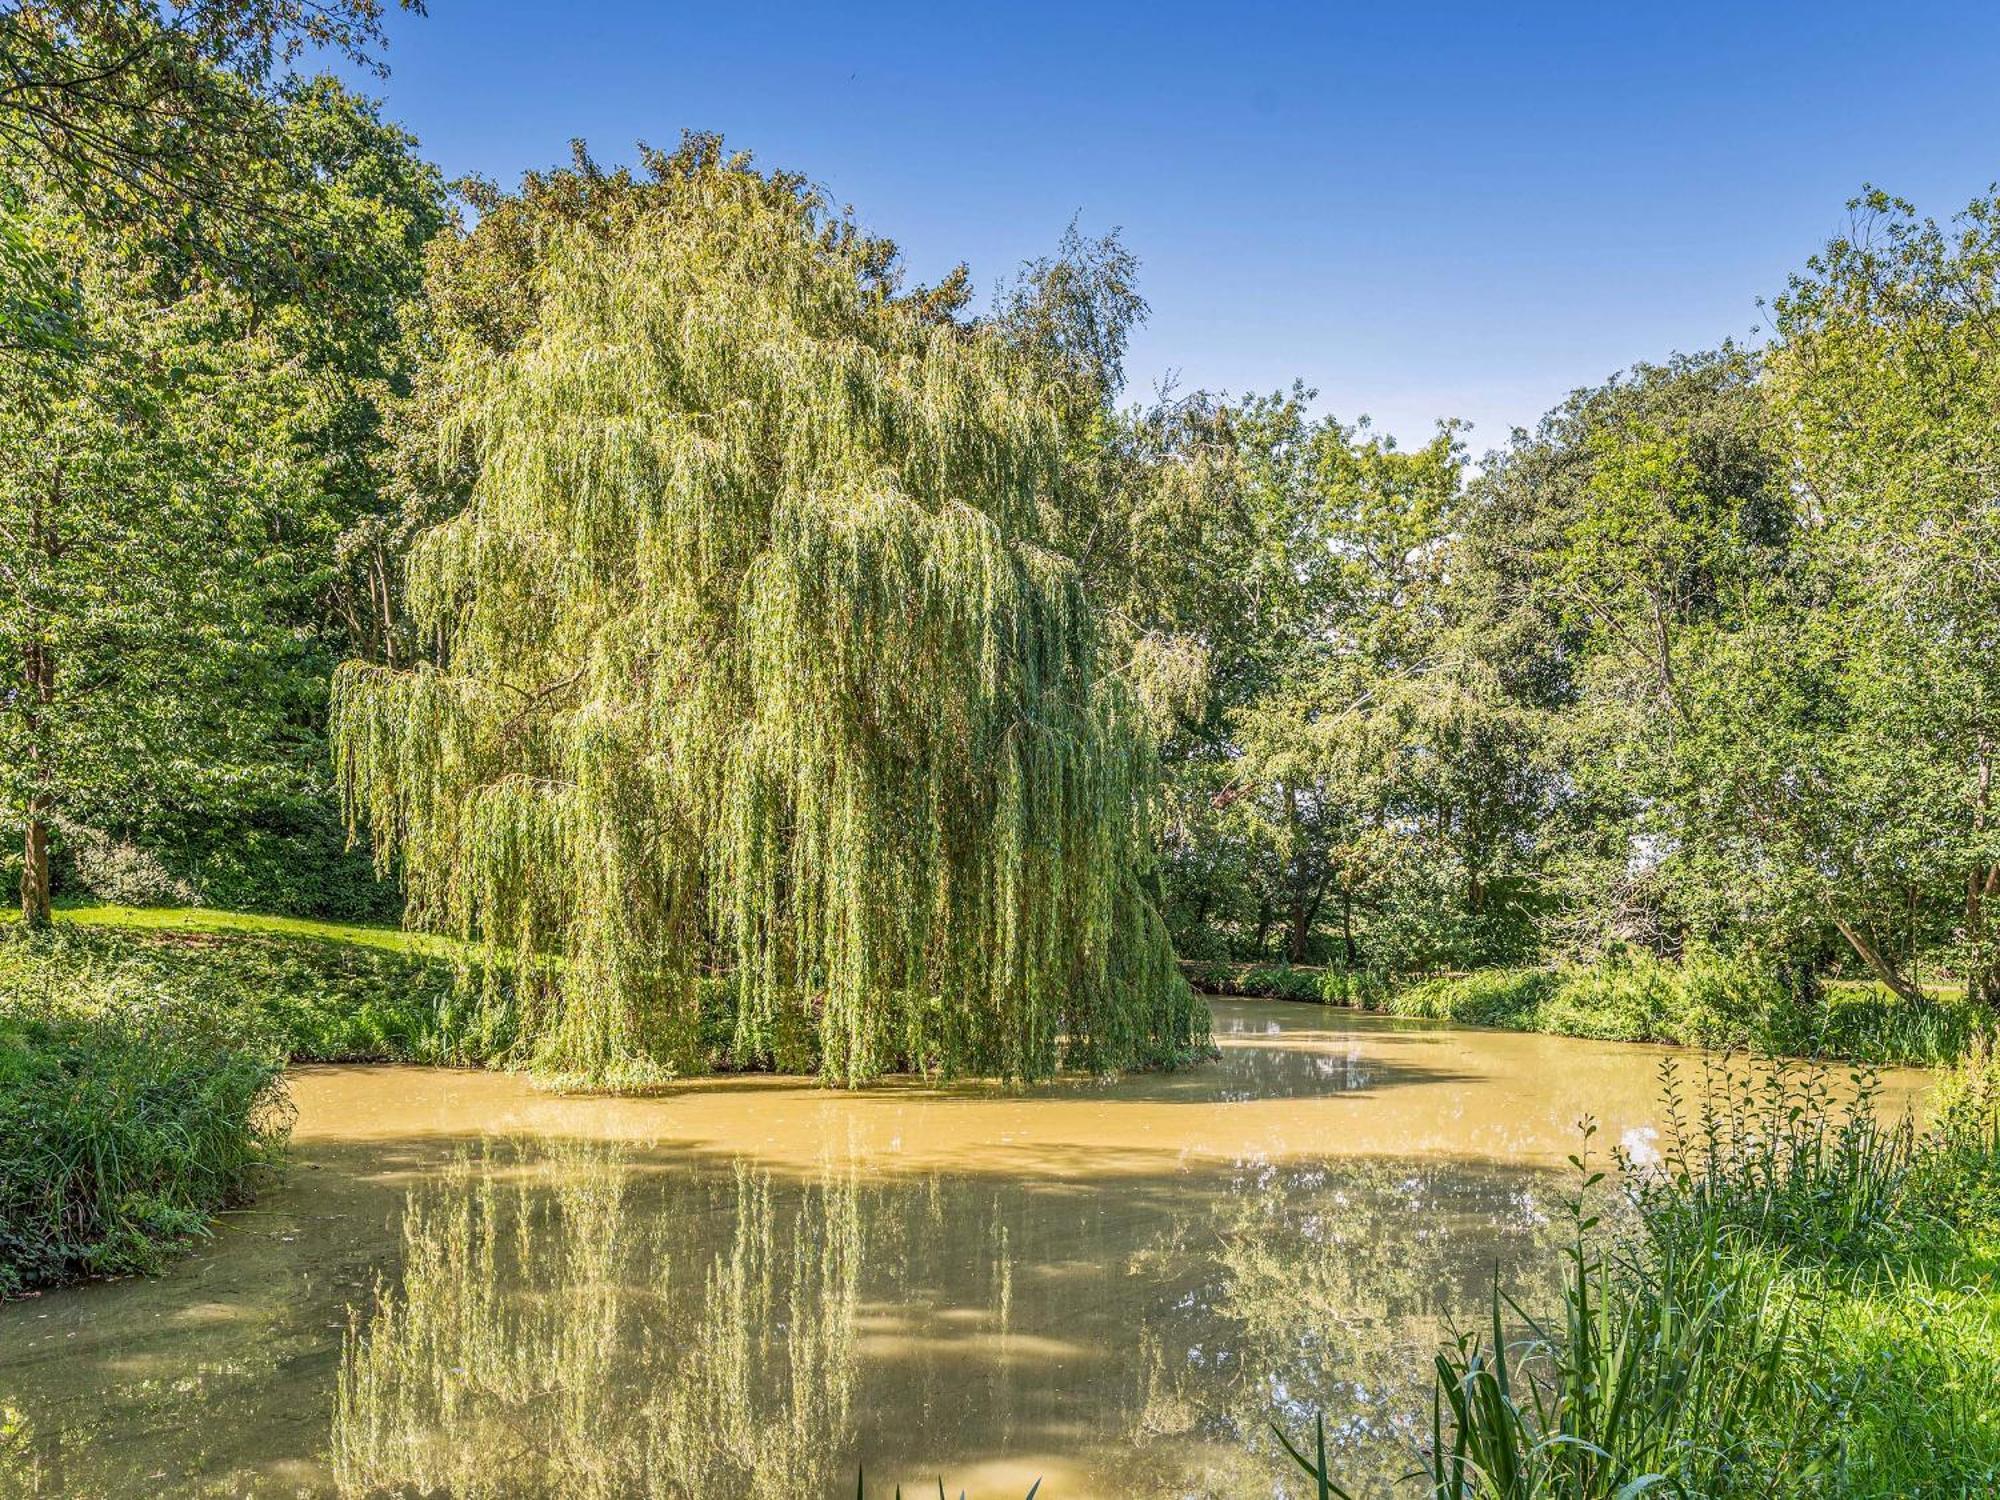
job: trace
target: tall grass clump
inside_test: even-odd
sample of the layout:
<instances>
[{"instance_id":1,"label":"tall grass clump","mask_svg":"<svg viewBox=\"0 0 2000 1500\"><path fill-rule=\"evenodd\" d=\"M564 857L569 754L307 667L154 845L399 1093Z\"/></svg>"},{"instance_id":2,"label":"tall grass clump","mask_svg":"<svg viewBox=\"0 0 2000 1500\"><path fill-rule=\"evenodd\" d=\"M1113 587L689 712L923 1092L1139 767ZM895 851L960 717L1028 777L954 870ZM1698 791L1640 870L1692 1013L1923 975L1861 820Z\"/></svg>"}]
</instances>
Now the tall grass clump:
<instances>
[{"instance_id":1,"label":"tall grass clump","mask_svg":"<svg viewBox=\"0 0 2000 1500\"><path fill-rule=\"evenodd\" d=\"M258 1169L275 1161L290 1125L279 1056L241 1040L225 1014L181 1004L162 992L112 996L73 986L0 989L0 1297L92 1276L155 1272L173 1253L205 1230L213 1213L249 1197Z\"/></svg>"},{"instance_id":2,"label":"tall grass clump","mask_svg":"<svg viewBox=\"0 0 2000 1500\"><path fill-rule=\"evenodd\" d=\"M1985 1495L2000 1489L2000 1298L1992 1276L2000 1253L2000 1075L1982 1055L1964 1064L1942 1086L1929 1125L1885 1118L1878 1083L1865 1069L1838 1078L1823 1068L1710 1066L1692 1094L1670 1061L1663 1071L1666 1123L1660 1150L1641 1159L1619 1152L1607 1219L1585 1208L1606 1178L1583 1168L1564 1283L1552 1316L1495 1296L1489 1328L1460 1338L1437 1355L1430 1439L1411 1482L1438 1500L1624 1500L1644 1494L1707 1497ZM1295 1461L1334 1495L1324 1464L1287 1443Z\"/></svg>"}]
</instances>

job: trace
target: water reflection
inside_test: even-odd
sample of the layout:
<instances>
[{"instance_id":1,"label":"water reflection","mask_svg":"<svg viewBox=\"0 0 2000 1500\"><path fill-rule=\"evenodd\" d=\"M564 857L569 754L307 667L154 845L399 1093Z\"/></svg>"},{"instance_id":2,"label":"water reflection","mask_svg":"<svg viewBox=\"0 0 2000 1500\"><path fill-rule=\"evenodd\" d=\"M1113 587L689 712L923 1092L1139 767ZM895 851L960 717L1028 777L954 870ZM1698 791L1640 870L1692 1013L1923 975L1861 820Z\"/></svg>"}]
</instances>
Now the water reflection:
<instances>
[{"instance_id":1,"label":"water reflection","mask_svg":"<svg viewBox=\"0 0 2000 1500\"><path fill-rule=\"evenodd\" d=\"M1330 1412L1346 1472L1386 1482L1409 1467L1429 1353L1447 1328L1483 1303L1497 1257L1518 1296L1538 1296L1549 1228L1542 1185L1514 1174L1368 1161L1306 1167L1249 1161L1208 1179L1125 1185L1125 1202L948 1177L870 1183L851 1170L786 1183L748 1167L706 1177L651 1166L616 1147L518 1142L470 1153L412 1192L403 1216L400 1275L355 1316L342 1349L330 1442L332 1478L342 1496L822 1495L842 1489L863 1457L875 1473L910 1481L940 1468L1018 1488L1057 1465L1064 1495L1117 1494L1141 1475L1178 1493L1283 1492L1287 1480L1264 1423Z\"/></svg>"},{"instance_id":2,"label":"water reflection","mask_svg":"<svg viewBox=\"0 0 2000 1500\"><path fill-rule=\"evenodd\" d=\"M665 1214L618 1150L571 1146L499 1176L493 1149L457 1161L439 1180L412 1193L403 1221L400 1287L379 1288L365 1317L357 1315L342 1352L331 1436L332 1475L343 1496L448 1495L456 1497L690 1495L793 1496L826 1493L836 1460L845 1458L856 1363L858 1230L853 1183L824 1182L777 1205L769 1175L740 1168L729 1181L680 1188Z\"/></svg>"},{"instance_id":3,"label":"water reflection","mask_svg":"<svg viewBox=\"0 0 2000 1500\"><path fill-rule=\"evenodd\" d=\"M1274 1420L1297 1434L1324 1412L1343 1479L1373 1493L1409 1471L1428 1420L1430 1357L1455 1329L1475 1325L1498 1277L1505 1292L1530 1308L1552 1296L1556 1223L1551 1211L1562 1184L1544 1176L1419 1164L1350 1162L1332 1166L1254 1164L1237 1173L1204 1222L1176 1225L1171 1238L1134 1257L1170 1278L1191 1275L1193 1289L1146 1328L1144 1395L1134 1424L1138 1434L1212 1439L1204 1474L1211 1487L1266 1493L1289 1474L1267 1424Z\"/></svg>"},{"instance_id":4,"label":"water reflection","mask_svg":"<svg viewBox=\"0 0 2000 1500\"><path fill-rule=\"evenodd\" d=\"M850 1494L858 1460L876 1483L1005 1497L1044 1477L1044 1500L1286 1493L1267 1418L1303 1425L1322 1407L1360 1493L1379 1493L1405 1469L1427 1413L1427 1358L1444 1332L1484 1321L1494 1272L1529 1306L1546 1294L1578 1116L1596 1113L1608 1139L1643 1144L1656 1118L1655 1052L1642 1048L1382 1023L1311 1006L1218 1005L1219 1064L1199 1071L1020 1091L906 1084L836 1095L785 1079L707 1080L645 1099L554 1098L497 1074L370 1068L311 1069L295 1081L300 1115L292 1175L166 1278L89 1287L0 1307L0 1493L59 1496Z\"/></svg>"}]
</instances>

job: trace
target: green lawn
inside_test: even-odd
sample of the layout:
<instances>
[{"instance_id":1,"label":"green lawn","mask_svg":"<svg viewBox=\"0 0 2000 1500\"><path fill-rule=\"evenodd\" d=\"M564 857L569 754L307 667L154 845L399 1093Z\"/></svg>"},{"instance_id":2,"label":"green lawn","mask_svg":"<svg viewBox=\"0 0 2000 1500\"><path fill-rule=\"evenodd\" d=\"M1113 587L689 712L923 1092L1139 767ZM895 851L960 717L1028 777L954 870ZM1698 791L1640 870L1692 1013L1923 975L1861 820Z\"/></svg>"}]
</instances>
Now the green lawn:
<instances>
[{"instance_id":1,"label":"green lawn","mask_svg":"<svg viewBox=\"0 0 2000 1500\"><path fill-rule=\"evenodd\" d=\"M141 907L94 903L63 903L55 912L58 923L173 932L226 933L309 938L362 945L403 953L418 953L450 958L464 947L451 938L385 926L337 923L293 917L186 907ZM11 912L6 920L19 920Z\"/></svg>"}]
</instances>

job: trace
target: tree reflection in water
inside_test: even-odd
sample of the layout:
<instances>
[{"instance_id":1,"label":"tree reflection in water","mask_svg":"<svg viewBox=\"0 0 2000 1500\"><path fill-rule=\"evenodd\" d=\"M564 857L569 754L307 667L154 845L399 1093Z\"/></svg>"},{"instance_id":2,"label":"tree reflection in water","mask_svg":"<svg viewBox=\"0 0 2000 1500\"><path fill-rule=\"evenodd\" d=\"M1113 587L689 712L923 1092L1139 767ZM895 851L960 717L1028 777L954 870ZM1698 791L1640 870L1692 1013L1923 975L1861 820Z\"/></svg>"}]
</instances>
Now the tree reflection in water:
<instances>
[{"instance_id":1,"label":"tree reflection in water","mask_svg":"<svg viewBox=\"0 0 2000 1500\"><path fill-rule=\"evenodd\" d=\"M872 1473L989 1475L1060 1465L1049 1494L1119 1493L1136 1484L1179 1495L1286 1493L1289 1478L1266 1421L1302 1428L1324 1409L1346 1473L1373 1493L1407 1470L1428 1412L1428 1360L1452 1326L1478 1317L1499 1263L1509 1292L1538 1300L1555 1233L1544 1210L1556 1188L1538 1175L1437 1162L1239 1163L1235 1168L1064 1196L1052 1185L938 1174L864 1177L849 1169L777 1181L759 1171L656 1170L614 1148L524 1142L463 1155L451 1170L413 1190L404 1220L400 1278L353 1319L341 1362L330 1452L343 1495L813 1495L843 1492L864 1452Z\"/></svg>"},{"instance_id":2,"label":"tree reflection in water","mask_svg":"<svg viewBox=\"0 0 2000 1500\"><path fill-rule=\"evenodd\" d=\"M1550 1219L1557 1184L1536 1176L1443 1163L1352 1161L1335 1164L1243 1162L1205 1218L1181 1221L1158 1243L1134 1256L1134 1268L1189 1289L1143 1329L1142 1387L1132 1428L1137 1439L1204 1441L1203 1493L1289 1493L1294 1476L1267 1424L1305 1432L1322 1412L1343 1481L1368 1494L1384 1492L1413 1468L1418 1443L1428 1436L1431 1357L1455 1329L1478 1326L1498 1273L1506 1293L1530 1309L1553 1294L1557 1227Z\"/></svg>"},{"instance_id":3,"label":"tree reflection in water","mask_svg":"<svg viewBox=\"0 0 2000 1500\"><path fill-rule=\"evenodd\" d=\"M345 1496L448 1494L460 1500L490 1496L795 1495L824 1493L846 1450L855 1370L858 1239L853 1180L827 1179L777 1204L768 1176L746 1168L703 1185L677 1184L672 1213L630 1211L638 1175L617 1149L568 1145L505 1164L492 1148L464 1156L439 1180L412 1191L404 1221L400 1286L378 1286L371 1309L353 1319L342 1353L331 1442L335 1482Z\"/></svg>"}]
</instances>

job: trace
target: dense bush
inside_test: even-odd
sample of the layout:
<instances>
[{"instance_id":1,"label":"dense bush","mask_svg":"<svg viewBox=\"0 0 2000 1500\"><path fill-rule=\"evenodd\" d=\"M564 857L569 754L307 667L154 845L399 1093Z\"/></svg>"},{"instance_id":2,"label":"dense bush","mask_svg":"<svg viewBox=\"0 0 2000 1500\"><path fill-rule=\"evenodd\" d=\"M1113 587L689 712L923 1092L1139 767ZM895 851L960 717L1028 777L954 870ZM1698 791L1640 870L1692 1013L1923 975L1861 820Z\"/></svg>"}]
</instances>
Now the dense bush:
<instances>
[{"instance_id":1,"label":"dense bush","mask_svg":"<svg viewBox=\"0 0 2000 1500\"><path fill-rule=\"evenodd\" d=\"M1333 972L1313 967L1282 964L1237 964L1219 959L1182 964L1183 972L1192 986L1205 993L1241 997L1316 1002L1322 1001L1326 974Z\"/></svg>"},{"instance_id":2,"label":"dense bush","mask_svg":"<svg viewBox=\"0 0 2000 1500\"><path fill-rule=\"evenodd\" d=\"M1371 969L1351 969L1331 968L1321 973L1318 996L1324 1003L1369 1010L1381 1009L1386 1006L1390 991L1389 983L1381 973Z\"/></svg>"},{"instance_id":3,"label":"dense bush","mask_svg":"<svg viewBox=\"0 0 2000 1500\"><path fill-rule=\"evenodd\" d=\"M0 985L0 1296L89 1276L155 1271L174 1250L204 1230L213 1212L249 1196L256 1169L274 1160L289 1126L279 1055L241 1037L228 1012L189 1001L184 995L87 974ZM16 939L0 944L13 981L22 977L18 951L30 945Z\"/></svg>"},{"instance_id":4,"label":"dense bush","mask_svg":"<svg viewBox=\"0 0 2000 1500\"><path fill-rule=\"evenodd\" d=\"M1426 980L1395 992L1386 1003L1396 1014L1608 1040L1652 1041L1715 1047L1749 1047L1775 1054L1845 1058L1888 1064L1936 1064L1954 1061L1991 1027L1990 1019L1974 1006L1937 999L1906 1001L1878 988L1842 987L1803 993L1777 968L1698 954L1677 964L1642 955L1616 955L1598 964L1557 968L1493 969Z\"/></svg>"},{"instance_id":5,"label":"dense bush","mask_svg":"<svg viewBox=\"0 0 2000 1500\"><path fill-rule=\"evenodd\" d=\"M467 1064L503 1058L514 1039L512 986L439 953L292 935L124 929L60 923L49 933L0 944L0 993L172 994L179 1005L227 1019L240 1039L284 1058L303 1061L402 1061Z\"/></svg>"},{"instance_id":6,"label":"dense bush","mask_svg":"<svg viewBox=\"0 0 2000 1500\"><path fill-rule=\"evenodd\" d=\"M541 973L523 984L511 959L488 962L477 947L398 932L198 911L82 907L44 934L0 944L0 994L85 989L104 994L170 992L209 1013L226 1016L239 1035L288 1060L303 1062L377 1061L451 1065L520 1065L530 1061L519 1052L520 1015L544 990ZM808 1074L818 1071L817 1016L809 996L783 994L764 1032L739 1035L735 1000L726 976L695 979L697 1005L647 1029L637 1040L665 1073L773 1070Z\"/></svg>"},{"instance_id":7,"label":"dense bush","mask_svg":"<svg viewBox=\"0 0 2000 1500\"><path fill-rule=\"evenodd\" d=\"M119 904L193 906L344 921L393 921L400 914L402 894L397 881L377 879L369 852L348 847L345 828L331 804L267 809L258 815L227 820L187 818L112 833L68 819L55 830L56 887L64 896Z\"/></svg>"}]
</instances>

